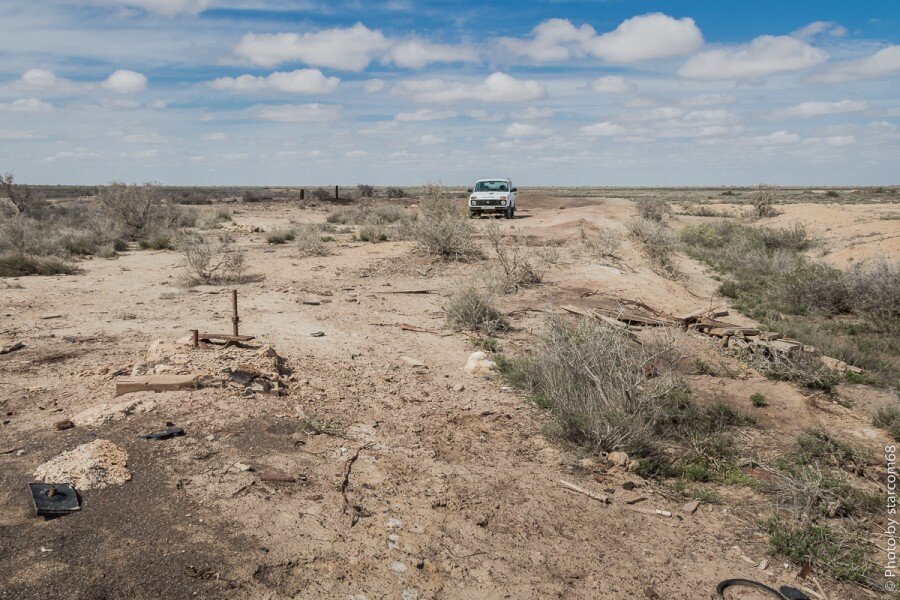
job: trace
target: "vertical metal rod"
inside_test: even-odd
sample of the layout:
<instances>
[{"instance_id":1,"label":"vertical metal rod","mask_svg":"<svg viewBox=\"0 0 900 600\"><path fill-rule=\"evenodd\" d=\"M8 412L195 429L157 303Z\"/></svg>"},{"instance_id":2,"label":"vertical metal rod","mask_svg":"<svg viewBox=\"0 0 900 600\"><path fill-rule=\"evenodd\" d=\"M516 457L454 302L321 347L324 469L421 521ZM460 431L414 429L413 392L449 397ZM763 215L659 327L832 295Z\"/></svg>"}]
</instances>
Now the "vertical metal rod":
<instances>
[{"instance_id":1,"label":"vertical metal rod","mask_svg":"<svg viewBox=\"0 0 900 600\"><path fill-rule=\"evenodd\" d=\"M305 197L305 190L306 189L302 188L300 190L300 200L303 201Z\"/></svg>"},{"instance_id":2,"label":"vertical metal rod","mask_svg":"<svg viewBox=\"0 0 900 600\"><path fill-rule=\"evenodd\" d=\"M192 335L193 347L198 349L199 345L199 330L197 329L193 329L192 331Z\"/></svg>"},{"instance_id":3,"label":"vertical metal rod","mask_svg":"<svg viewBox=\"0 0 900 600\"><path fill-rule=\"evenodd\" d=\"M240 320L238 315L237 294L237 290L232 290L232 312L233 334L235 336L239 335L239 327L238 325Z\"/></svg>"},{"instance_id":4,"label":"vertical metal rod","mask_svg":"<svg viewBox=\"0 0 900 600\"><path fill-rule=\"evenodd\" d=\"M339 186L337 185L335 185L335 200L339 200Z\"/></svg>"}]
</instances>

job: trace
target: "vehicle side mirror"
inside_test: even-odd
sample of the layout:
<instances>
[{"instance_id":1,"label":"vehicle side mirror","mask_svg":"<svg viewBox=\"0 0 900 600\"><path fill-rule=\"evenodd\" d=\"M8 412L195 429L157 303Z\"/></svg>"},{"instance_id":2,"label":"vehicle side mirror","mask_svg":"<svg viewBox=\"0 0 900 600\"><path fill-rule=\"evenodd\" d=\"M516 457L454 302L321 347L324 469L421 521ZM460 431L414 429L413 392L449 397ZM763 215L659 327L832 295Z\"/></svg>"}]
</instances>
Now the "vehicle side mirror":
<instances>
[{"instance_id":1,"label":"vehicle side mirror","mask_svg":"<svg viewBox=\"0 0 900 600\"><path fill-rule=\"evenodd\" d=\"M468 193L472 193L473 192L473 188L468 188Z\"/></svg>"},{"instance_id":2,"label":"vehicle side mirror","mask_svg":"<svg viewBox=\"0 0 900 600\"><path fill-rule=\"evenodd\" d=\"M513 187L512 190L512 192L517 192L518 187L517 189L517 187Z\"/></svg>"}]
</instances>

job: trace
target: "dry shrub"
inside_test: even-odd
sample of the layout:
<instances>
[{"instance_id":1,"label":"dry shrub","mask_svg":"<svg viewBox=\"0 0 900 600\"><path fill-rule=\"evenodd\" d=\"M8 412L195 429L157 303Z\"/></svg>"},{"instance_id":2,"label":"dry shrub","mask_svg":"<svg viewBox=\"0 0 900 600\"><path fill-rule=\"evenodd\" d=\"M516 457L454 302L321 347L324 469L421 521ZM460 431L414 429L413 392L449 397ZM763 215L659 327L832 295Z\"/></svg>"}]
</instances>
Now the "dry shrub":
<instances>
[{"instance_id":1,"label":"dry shrub","mask_svg":"<svg viewBox=\"0 0 900 600\"><path fill-rule=\"evenodd\" d=\"M358 232L356 236L360 241L377 243L378 242L388 241L389 237L386 228L380 225L374 224L366 224Z\"/></svg>"},{"instance_id":2,"label":"dry shrub","mask_svg":"<svg viewBox=\"0 0 900 600\"><path fill-rule=\"evenodd\" d=\"M388 187L386 190L386 195L388 199L395 199L405 198L407 195L405 190L401 187Z\"/></svg>"},{"instance_id":3,"label":"dry shrub","mask_svg":"<svg viewBox=\"0 0 900 600\"><path fill-rule=\"evenodd\" d=\"M330 190L323 187L318 187L311 192L311 195L314 200L321 201L326 201L333 198L333 192Z\"/></svg>"},{"instance_id":4,"label":"dry shrub","mask_svg":"<svg viewBox=\"0 0 900 600\"><path fill-rule=\"evenodd\" d=\"M544 273L553 260L552 253L554 249L549 249L550 253L538 254L530 251L522 245L519 234L515 232L509 235L504 234L497 222L493 221L486 226L486 237L490 248L494 256L493 264L497 266L495 270L497 286L502 293L512 293L523 287L540 283L543 279Z\"/></svg>"},{"instance_id":5,"label":"dry shrub","mask_svg":"<svg viewBox=\"0 0 900 600\"><path fill-rule=\"evenodd\" d=\"M0 252L0 277L18 277L30 275L47 275L74 274L78 272L77 268L56 258L29 255L13 252Z\"/></svg>"},{"instance_id":6,"label":"dry shrub","mask_svg":"<svg viewBox=\"0 0 900 600\"><path fill-rule=\"evenodd\" d=\"M168 200L164 200L160 189L153 184L129 185L115 182L100 190L100 209L115 228L117 236L136 241L169 238L174 238L176 229L196 226L197 214L195 209L187 210ZM151 247L160 245L151 242Z\"/></svg>"},{"instance_id":7,"label":"dry shrub","mask_svg":"<svg viewBox=\"0 0 900 600\"><path fill-rule=\"evenodd\" d=\"M847 285L850 291L850 303L854 312L864 316L886 332L895 332L900 330L900 261L890 262L884 259L854 265L846 274Z\"/></svg>"},{"instance_id":8,"label":"dry shrub","mask_svg":"<svg viewBox=\"0 0 900 600\"><path fill-rule=\"evenodd\" d=\"M895 441L900 441L900 406L896 402L885 406L879 407L873 417L873 425L885 429Z\"/></svg>"},{"instance_id":9,"label":"dry shrub","mask_svg":"<svg viewBox=\"0 0 900 600\"><path fill-rule=\"evenodd\" d=\"M669 396L679 385L675 372L676 355L673 351L672 339L661 337L653 343L638 345L631 342L626 332L585 319L574 321L558 317L551 317L531 356L517 359L511 368L517 383L530 389L538 403L552 411L562 437L596 451L626 450L643 456L653 450L669 415Z\"/></svg>"},{"instance_id":10,"label":"dry shrub","mask_svg":"<svg viewBox=\"0 0 900 600\"><path fill-rule=\"evenodd\" d=\"M322 257L332 254L331 248L322 239L321 230L317 226L308 224L295 230L295 234L297 242L298 253L300 257Z\"/></svg>"},{"instance_id":11,"label":"dry shrub","mask_svg":"<svg viewBox=\"0 0 900 600\"><path fill-rule=\"evenodd\" d=\"M405 220L409 217L403 209L393 206L378 206L372 207L359 204L352 207L341 208L330 212L326 217L326 221L331 224L372 225L383 225L397 223Z\"/></svg>"},{"instance_id":12,"label":"dry shrub","mask_svg":"<svg viewBox=\"0 0 900 600\"><path fill-rule=\"evenodd\" d=\"M664 200L660 198L651 198L643 197L635 200L635 207L637 212L640 217L649 221L660 223L674 215L671 206Z\"/></svg>"},{"instance_id":13,"label":"dry shrub","mask_svg":"<svg viewBox=\"0 0 900 600\"><path fill-rule=\"evenodd\" d=\"M483 292L473 285L468 285L463 287L450 298L446 311L446 320L450 326L457 329L475 331L488 335L509 329L509 325L494 305L491 297L487 292Z\"/></svg>"},{"instance_id":14,"label":"dry shrub","mask_svg":"<svg viewBox=\"0 0 900 600\"><path fill-rule=\"evenodd\" d=\"M466 212L460 204L452 199L446 189L438 184L427 184L423 190L418 218L410 225L410 234L417 243L419 250L423 253L445 259L462 260L478 257L480 253L473 240L473 227Z\"/></svg>"},{"instance_id":15,"label":"dry shrub","mask_svg":"<svg viewBox=\"0 0 900 600\"><path fill-rule=\"evenodd\" d=\"M181 250L185 259L191 282L209 284L241 281L244 277L245 263L245 254L236 248L234 239L227 235L213 235L205 237L195 233L185 236L181 241Z\"/></svg>"},{"instance_id":16,"label":"dry shrub","mask_svg":"<svg viewBox=\"0 0 900 600\"><path fill-rule=\"evenodd\" d=\"M371 185L365 184L358 184L357 186L360 197L365 198L371 198L375 196L375 187Z\"/></svg>"},{"instance_id":17,"label":"dry shrub","mask_svg":"<svg viewBox=\"0 0 900 600\"><path fill-rule=\"evenodd\" d=\"M754 189L751 201L753 205L753 209L751 216L757 219L773 217L781 214L773 205L775 196L776 186L760 184Z\"/></svg>"},{"instance_id":18,"label":"dry shrub","mask_svg":"<svg viewBox=\"0 0 900 600\"><path fill-rule=\"evenodd\" d=\"M674 236L665 226L660 223L640 218L634 218L628 224L629 235L641 244L653 270L662 275L669 277L678 276L678 270L673 257L676 249Z\"/></svg>"},{"instance_id":19,"label":"dry shrub","mask_svg":"<svg viewBox=\"0 0 900 600\"><path fill-rule=\"evenodd\" d=\"M589 249L590 252L601 259L608 259L616 261L621 261L621 255L622 234L617 230L610 227L599 227L596 236L591 236L585 231L583 226L579 226L580 239L582 244Z\"/></svg>"},{"instance_id":20,"label":"dry shrub","mask_svg":"<svg viewBox=\"0 0 900 600\"><path fill-rule=\"evenodd\" d=\"M805 387L831 392L842 380L841 374L837 371L827 367L816 354L804 352L793 354L772 353L768 358L761 358L758 367L769 379L795 382Z\"/></svg>"}]
</instances>

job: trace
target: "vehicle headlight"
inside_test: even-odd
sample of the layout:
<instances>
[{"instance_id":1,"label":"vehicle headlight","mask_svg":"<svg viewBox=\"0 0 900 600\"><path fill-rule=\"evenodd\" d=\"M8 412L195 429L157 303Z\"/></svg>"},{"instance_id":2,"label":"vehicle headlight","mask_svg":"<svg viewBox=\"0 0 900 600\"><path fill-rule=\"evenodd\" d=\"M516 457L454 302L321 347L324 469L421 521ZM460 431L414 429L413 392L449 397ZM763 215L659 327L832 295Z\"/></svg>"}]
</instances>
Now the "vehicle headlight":
<instances>
[{"instance_id":1,"label":"vehicle headlight","mask_svg":"<svg viewBox=\"0 0 900 600\"><path fill-rule=\"evenodd\" d=\"M470 201L470 205L473 206L477 205L476 204L476 201L473 197Z\"/></svg>"},{"instance_id":2,"label":"vehicle headlight","mask_svg":"<svg viewBox=\"0 0 900 600\"><path fill-rule=\"evenodd\" d=\"M504 206L508 203L507 202L506 200L501 200L501 205Z\"/></svg>"}]
</instances>

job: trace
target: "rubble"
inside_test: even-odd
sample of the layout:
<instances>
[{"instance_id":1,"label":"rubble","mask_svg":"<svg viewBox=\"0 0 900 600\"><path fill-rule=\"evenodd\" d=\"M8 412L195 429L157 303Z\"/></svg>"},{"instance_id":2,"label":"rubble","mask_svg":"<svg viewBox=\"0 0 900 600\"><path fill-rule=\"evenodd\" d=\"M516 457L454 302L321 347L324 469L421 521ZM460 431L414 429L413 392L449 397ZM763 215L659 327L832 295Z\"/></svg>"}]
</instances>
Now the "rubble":
<instances>
[{"instance_id":1,"label":"rubble","mask_svg":"<svg viewBox=\"0 0 900 600\"><path fill-rule=\"evenodd\" d=\"M467 373L475 375L478 374L485 374L494 370L497 366L495 362L488 359L486 353L482 351L477 351L470 355L464 368Z\"/></svg>"},{"instance_id":2,"label":"rubble","mask_svg":"<svg viewBox=\"0 0 900 600\"><path fill-rule=\"evenodd\" d=\"M33 475L39 480L48 483L68 483L80 490L89 490L102 489L111 485L120 485L130 480L132 475L127 468L127 453L112 442L102 439L98 439L65 452L37 467Z\"/></svg>"}]
</instances>

